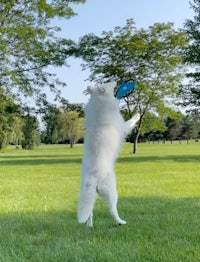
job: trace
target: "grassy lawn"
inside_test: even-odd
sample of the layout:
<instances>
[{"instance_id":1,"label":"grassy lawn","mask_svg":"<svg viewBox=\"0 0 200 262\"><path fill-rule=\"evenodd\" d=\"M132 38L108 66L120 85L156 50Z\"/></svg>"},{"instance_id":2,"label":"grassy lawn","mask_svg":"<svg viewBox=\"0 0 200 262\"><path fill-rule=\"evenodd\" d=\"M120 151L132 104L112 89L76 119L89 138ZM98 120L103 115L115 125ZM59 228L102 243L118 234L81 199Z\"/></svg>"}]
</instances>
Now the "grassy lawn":
<instances>
[{"instance_id":1,"label":"grassy lawn","mask_svg":"<svg viewBox=\"0 0 200 262\"><path fill-rule=\"evenodd\" d=\"M119 197L119 211L121 218L127 220L127 225L121 227L116 225L110 216L107 205L102 200L98 200L95 206L94 217L94 229L89 230L83 225L78 224L76 218L78 194L80 183L80 170L83 147L79 145L72 149L62 145L56 146L41 146L32 151L25 151L11 147L0 153L0 262L20 262L27 261L44 262L48 261L57 262L99 261L104 262L120 261L143 262L181 262L200 262L200 144L192 142L188 144L184 143L164 144L139 144L137 155L130 154L133 145L129 144L124 145L116 166Z\"/></svg>"}]
</instances>

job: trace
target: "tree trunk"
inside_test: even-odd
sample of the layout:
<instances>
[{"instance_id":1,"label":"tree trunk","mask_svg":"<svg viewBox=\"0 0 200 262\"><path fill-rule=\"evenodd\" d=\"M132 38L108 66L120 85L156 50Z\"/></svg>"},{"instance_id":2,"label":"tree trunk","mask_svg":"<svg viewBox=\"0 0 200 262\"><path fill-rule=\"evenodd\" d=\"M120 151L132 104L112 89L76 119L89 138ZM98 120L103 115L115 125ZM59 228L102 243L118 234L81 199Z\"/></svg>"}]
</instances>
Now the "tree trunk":
<instances>
[{"instance_id":1,"label":"tree trunk","mask_svg":"<svg viewBox=\"0 0 200 262\"><path fill-rule=\"evenodd\" d=\"M0 151L3 147L3 142L0 141Z\"/></svg>"},{"instance_id":2,"label":"tree trunk","mask_svg":"<svg viewBox=\"0 0 200 262\"><path fill-rule=\"evenodd\" d=\"M137 144L136 140L134 140L133 147L133 154L136 154L137 152Z\"/></svg>"},{"instance_id":3,"label":"tree trunk","mask_svg":"<svg viewBox=\"0 0 200 262\"><path fill-rule=\"evenodd\" d=\"M140 129L136 128L136 133L133 145L133 154L136 154L137 152L138 139L140 134Z\"/></svg>"},{"instance_id":4,"label":"tree trunk","mask_svg":"<svg viewBox=\"0 0 200 262\"><path fill-rule=\"evenodd\" d=\"M72 135L69 139L70 148L74 148L73 147L75 144L75 137Z\"/></svg>"},{"instance_id":5,"label":"tree trunk","mask_svg":"<svg viewBox=\"0 0 200 262\"><path fill-rule=\"evenodd\" d=\"M70 148L73 148L74 144L71 140L70 143Z\"/></svg>"},{"instance_id":6,"label":"tree trunk","mask_svg":"<svg viewBox=\"0 0 200 262\"><path fill-rule=\"evenodd\" d=\"M133 145L133 154L136 154L137 152L137 147L138 141L142 126L142 120L144 116L145 115L141 115L140 119L138 123L138 125L135 129L135 137Z\"/></svg>"}]
</instances>

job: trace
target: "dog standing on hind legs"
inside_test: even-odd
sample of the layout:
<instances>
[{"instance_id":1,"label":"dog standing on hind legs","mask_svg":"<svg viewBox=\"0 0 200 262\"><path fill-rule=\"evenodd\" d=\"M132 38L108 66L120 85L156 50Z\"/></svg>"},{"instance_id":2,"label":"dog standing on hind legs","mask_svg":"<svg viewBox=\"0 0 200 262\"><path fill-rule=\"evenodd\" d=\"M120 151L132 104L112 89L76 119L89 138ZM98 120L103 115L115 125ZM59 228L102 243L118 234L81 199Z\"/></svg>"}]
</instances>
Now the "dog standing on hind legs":
<instances>
[{"instance_id":1,"label":"dog standing on hind legs","mask_svg":"<svg viewBox=\"0 0 200 262\"><path fill-rule=\"evenodd\" d=\"M90 94L90 98L84 110L85 114L85 124L86 132L84 142L84 154L82 162L82 179L79 197L78 214L78 223L86 223L88 227L93 227L93 222L92 218L93 214L93 208L98 195L101 197L109 204L110 212L117 224L121 225L126 224L126 221L121 219L118 214L117 205L118 198L116 186L116 181L114 169L114 165L124 138L134 127L140 116L139 114L134 115L129 121L124 122L119 110L119 103L118 99L114 97L114 89L117 83L113 82L87 88L87 92Z\"/></svg>"}]
</instances>

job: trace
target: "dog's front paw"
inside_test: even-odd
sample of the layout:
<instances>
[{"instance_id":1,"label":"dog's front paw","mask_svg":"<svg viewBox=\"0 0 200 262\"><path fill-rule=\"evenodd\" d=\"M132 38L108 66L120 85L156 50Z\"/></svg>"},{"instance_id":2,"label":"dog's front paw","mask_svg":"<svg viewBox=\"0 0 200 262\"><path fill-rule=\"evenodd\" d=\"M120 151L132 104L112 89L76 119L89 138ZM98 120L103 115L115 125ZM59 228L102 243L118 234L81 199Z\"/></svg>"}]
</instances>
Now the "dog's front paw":
<instances>
[{"instance_id":1,"label":"dog's front paw","mask_svg":"<svg viewBox=\"0 0 200 262\"><path fill-rule=\"evenodd\" d=\"M140 118L141 117L140 113L136 113L131 119L135 122L137 122Z\"/></svg>"}]
</instances>

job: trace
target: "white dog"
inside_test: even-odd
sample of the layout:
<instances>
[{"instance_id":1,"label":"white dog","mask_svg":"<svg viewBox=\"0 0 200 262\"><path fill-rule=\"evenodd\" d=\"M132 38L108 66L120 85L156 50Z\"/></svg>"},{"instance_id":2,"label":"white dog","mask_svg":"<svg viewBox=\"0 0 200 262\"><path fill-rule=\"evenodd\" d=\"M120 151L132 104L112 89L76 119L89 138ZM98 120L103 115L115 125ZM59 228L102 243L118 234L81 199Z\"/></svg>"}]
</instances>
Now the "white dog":
<instances>
[{"instance_id":1,"label":"white dog","mask_svg":"<svg viewBox=\"0 0 200 262\"><path fill-rule=\"evenodd\" d=\"M133 128L140 117L139 113L125 123L119 111L119 101L113 96L116 83L112 82L93 87L88 87L87 91L91 96L89 101L85 107L85 123L86 131L84 143L85 147L84 155L82 163L82 183L79 197L78 218L79 223L85 223L86 221L88 228L93 226L92 218L94 205L98 195L104 198L109 204L111 214L115 221L120 225L126 224L126 222L119 217L117 209L117 199L118 199L116 186L116 182L114 170L114 164L118 155L119 150L124 138Z\"/></svg>"}]
</instances>

